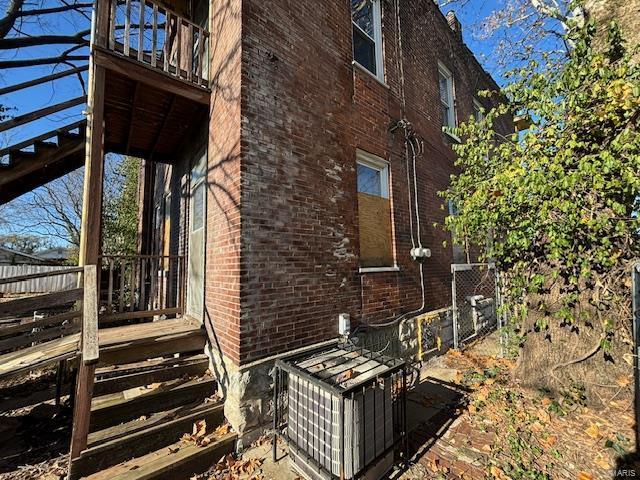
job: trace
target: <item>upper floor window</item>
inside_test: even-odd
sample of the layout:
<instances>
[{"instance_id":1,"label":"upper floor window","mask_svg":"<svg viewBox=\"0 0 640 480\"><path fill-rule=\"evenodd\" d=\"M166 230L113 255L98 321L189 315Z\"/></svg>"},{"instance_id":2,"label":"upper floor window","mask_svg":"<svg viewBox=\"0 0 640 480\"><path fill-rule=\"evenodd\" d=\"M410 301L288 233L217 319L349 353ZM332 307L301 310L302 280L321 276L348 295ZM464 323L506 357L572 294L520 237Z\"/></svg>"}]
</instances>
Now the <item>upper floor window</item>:
<instances>
[{"instance_id":1,"label":"upper floor window","mask_svg":"<svg viewBox=\"0 0 640 480\"><path fill-rule=\"evenodd\" d=\"M483 107L481 103L476 99L474 99L473 102L473 116L477 123L484 119Z\"/></svg>"},{"instance_id":2,"label":"upper floor window","mask_svg":"<svg viewBox=\"0 0 640 480\"><path fill-rule=\"evenodd\" d=\"M442 124L446 127L456 127L456 121L453 76L449 70L440 63L438 69L439 85L442 114Z\"/></svg>"},{"instance_id":3,"label":"upper floor window","mask_svg":"<svg viewBox=\"0 0 640 480\"><path fill-rule=\"evenodd\" d=\"M351 5L353 29L353 38L354 60L361 66L366 69L382 81L384 77L383 71L382 50L381 7L380 0L351 0Z\"/></svg>"}]
</instances>

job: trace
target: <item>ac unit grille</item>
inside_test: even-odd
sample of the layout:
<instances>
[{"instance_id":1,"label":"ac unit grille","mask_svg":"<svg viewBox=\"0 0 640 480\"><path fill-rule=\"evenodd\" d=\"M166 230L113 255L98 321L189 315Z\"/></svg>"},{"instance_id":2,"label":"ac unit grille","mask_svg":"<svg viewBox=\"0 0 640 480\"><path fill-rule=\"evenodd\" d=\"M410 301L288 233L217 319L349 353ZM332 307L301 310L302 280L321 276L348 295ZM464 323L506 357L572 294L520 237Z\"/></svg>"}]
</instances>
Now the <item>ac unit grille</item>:
<instances>
[{"instance_id":1,"label":"ac unit grille","mask_svg":"<svg viewBox=\"0 0 640 480\"><path fill-rule=\"evenodd\" d=\"M282 432L290 445L292 463L306 476L316 479L324 479L340 477L351 478L362 476L369 470L379 470L382 475L392 466L394 447L406 430L404 422L405 402L404 391L401 387L406 386L404 362L375 355L361 349L355 350L343 348L343 352L334 350L305 359L298 358L295 362L277 361L275 398L276 426L286 420L286 429ZM380 466L369 469L375 464Z\"/></svg>"}]
</instances>

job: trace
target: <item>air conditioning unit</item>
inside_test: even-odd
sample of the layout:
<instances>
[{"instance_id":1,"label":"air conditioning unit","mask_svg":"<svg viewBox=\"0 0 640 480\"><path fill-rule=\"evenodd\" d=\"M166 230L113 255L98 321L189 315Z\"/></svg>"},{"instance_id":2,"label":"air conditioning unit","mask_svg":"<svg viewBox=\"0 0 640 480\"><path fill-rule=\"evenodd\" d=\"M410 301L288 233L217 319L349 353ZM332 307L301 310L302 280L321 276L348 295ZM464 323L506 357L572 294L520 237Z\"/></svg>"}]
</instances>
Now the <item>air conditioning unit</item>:
<instances>
[{"instance_id":1,"label":"air conditioning unit","mask_svg":"<svg viewBox=\"0 0 640 480\"><path fill-rule=\"evenodd\" d=\"M400 399L406 400L403 389L406 385L404 361L388 357L348 345L341 344L327 351L316 352L312 356L278 361L276 375L286 375L276 384L287 389L278 396L281 400L286 398L287 408L281 420L286 422L285 434L293 467L304 476L312 480L327 480L337 478L361 478L377 480L393 467L397 443L406 430L404 415L407 407Z\"/></svg>"}]
</instances>

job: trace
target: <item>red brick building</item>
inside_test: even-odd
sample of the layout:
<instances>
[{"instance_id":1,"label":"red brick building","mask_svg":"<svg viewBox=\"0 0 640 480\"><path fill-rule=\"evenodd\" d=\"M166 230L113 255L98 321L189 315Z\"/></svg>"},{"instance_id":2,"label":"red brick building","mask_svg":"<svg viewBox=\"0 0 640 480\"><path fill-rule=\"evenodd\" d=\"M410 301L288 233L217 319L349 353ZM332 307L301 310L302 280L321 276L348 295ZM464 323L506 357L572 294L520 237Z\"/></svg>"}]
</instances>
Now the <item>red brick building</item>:
<instances>
[{"instance_id":1,"label":"red brick building","mask_svg":"<svg viewBox=\"0 0 640 480\"><path fill-rule=\"evenodd\" d=\"M209 118L202 119L200 130L184 139L183 155L174 166L147 163L142 188L156 190L141 217L154 234L141 243L142 253L177 253L187 255L187 314L203 320L211 341L214 366L226 395L226 414L240 432L258 424L268 412L269 367L274 356L337 337L339 314L350 314L352 326L394 321L449 306L453 246L440 226L448 212L437 193L445 189L454 170L453 137L443 132L443 124L454 125L490 105L477 92L498 87L462 42L459 22L451 15L444 16L432 0L373 0L281 1L228 0L211 2L209 15L211 96ZM417 261L412 258L418 248L430 249L431 257Z\"/></svg>"}]
</instances>

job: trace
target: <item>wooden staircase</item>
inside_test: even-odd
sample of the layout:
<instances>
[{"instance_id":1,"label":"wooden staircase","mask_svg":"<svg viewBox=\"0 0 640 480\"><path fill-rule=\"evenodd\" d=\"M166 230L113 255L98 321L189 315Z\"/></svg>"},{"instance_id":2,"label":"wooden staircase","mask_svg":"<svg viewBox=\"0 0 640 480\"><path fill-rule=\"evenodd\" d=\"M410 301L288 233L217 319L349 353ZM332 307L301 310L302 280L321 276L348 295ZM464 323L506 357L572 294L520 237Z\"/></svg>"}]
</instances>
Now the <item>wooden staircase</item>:
<instances>
[{"instance_id":1,"label":"wooden staircase","mask_svg":"<svg viewBox=\"0 0 640 480\"><path fill-rule=\"evenodd\" d=\"M208 370L209 358L203 353L207 337L199 321L187 317L150 321L155 316L150 311L147 321L136 317L123 326L100 328L98 273L95 265L50 272L29 274L0 280L0 285L26 281L46 276L82 273L76 289L0 302L0 380L58 364L78 371L73 405L74 415L69 474L68 478L185 479L206 470L223 456L234 451L236 436L224 426L223 403L216 397L217 383ZM64 310L41 318L33 315L46 306ZM200 434L181 440L183 435L192 433L195 423ZM56 388L57 403L60 403L61 387Z\"/></svg>"},{"instance_id":2,"label":"wooden staircase","mask_svg":"<svg viewBox=\"0 0 640 480\"><path fill-rule=\"evenodd\" d=\"M84 165L85 154L86 120L81 120L0 150L0 204L6 203L21 195L62 176Z\"/></svg>"},{"instance_id":3,"label":"wooden staircase","mask_svg":"<svg viewBox=\"0 0 640 480\"><path fill-rule=\"evenodd\" d=\"M208 468L220 458L235 449L235 433L214 434L224 421L223 404L215 397L217 382L208 372L209 359L202 353L205 342L205 334L198 323L184 318L100 330L100 361L95 371L87 445L71 463L69 479L85 478L100 479L126 478L131 479L187 478ZM181 441L182 435L191 433L196 423L206 421L207 442L199 446L193 441Z\"/></svg>"}]
</instances>

